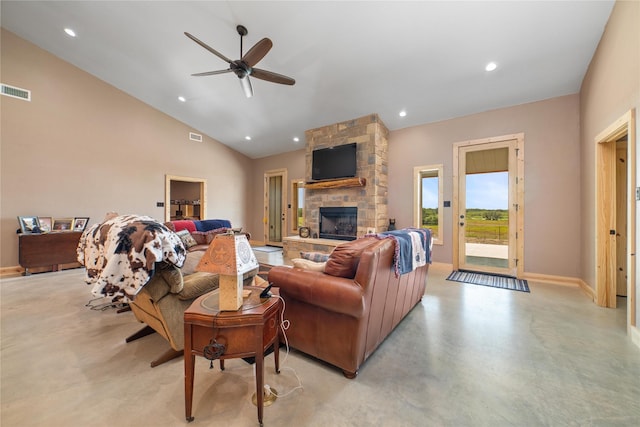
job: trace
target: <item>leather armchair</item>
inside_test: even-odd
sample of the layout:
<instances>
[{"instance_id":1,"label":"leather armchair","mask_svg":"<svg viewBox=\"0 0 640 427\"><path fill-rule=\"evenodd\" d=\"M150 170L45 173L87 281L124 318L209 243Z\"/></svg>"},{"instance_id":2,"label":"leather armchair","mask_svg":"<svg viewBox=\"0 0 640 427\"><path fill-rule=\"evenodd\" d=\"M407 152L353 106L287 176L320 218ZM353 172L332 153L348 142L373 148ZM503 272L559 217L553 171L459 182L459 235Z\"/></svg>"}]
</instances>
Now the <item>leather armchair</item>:
<instances>
[{"instance_id":1,"label":"leather armchair","mask_svg":"<svg viewBox=\"0 0 640 427\"><path fill-rule=\"evenodd\" d=\"M138 321L147 324L144 328L127 338L125 342L130 342L150 334L156 332L166 339L170 347L167 351L151 362L151 368L183 355L184 347L184 312L196 298L218 288L219 284L219 275L202 272L193 272L204 251L189 252L182 270L164 263L158 264L155 274L144 286L130 303L130 307ZM250 284L256 275L258 268L244 275L244 285Z\"/></svg>"},{"instance_id":2,"label":"leather armchair","mask_svg":"<svg viewBox=\"0 0 640 427\"><path fill-rule=\"evenodd\" d=\"M130 303L130 307L138 321L147 325L141 330L127 338L126 343L156 332L166 339L170 347L167 351L151 362L151 368L182 355L184 347L184 312L197 297L218 288L219 278L217 274L198 272L183 276L181 271L174 267L166 265L157 269L155 274Z\"/></svg>"}]
</instances>

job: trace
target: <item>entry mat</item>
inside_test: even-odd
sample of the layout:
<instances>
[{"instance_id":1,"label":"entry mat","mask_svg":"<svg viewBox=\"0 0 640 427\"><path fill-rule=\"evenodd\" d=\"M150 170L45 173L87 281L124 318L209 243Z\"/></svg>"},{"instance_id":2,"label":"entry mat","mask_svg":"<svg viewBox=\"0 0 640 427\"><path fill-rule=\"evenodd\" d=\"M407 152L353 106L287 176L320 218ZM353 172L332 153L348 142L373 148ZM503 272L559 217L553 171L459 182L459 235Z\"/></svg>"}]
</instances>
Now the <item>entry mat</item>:
<instances>
[{"instance_id":1,"label":"entry mat","mask_svg":"<svg viewBox=\"0 0 640 427\"><path fill-rule=\"evenodd\" d=\"M494 275L468 271L460 270L458 271L453 271L447 278L446 280L485 286L500 288L524 292L530 292L527 280L523 280L508 276Z\"/></svg>"},{"instance_id":2,"label":"entry mat","mask_svg":"<svg viewBox=\"0 0 640 427\"><path fill-rule=\"evenodd\" d=\"M265 246L259 246L251 248L255 251L266 252L276 252L282 250L282 248L281 247Z\"/></svg>"}]
</instances>

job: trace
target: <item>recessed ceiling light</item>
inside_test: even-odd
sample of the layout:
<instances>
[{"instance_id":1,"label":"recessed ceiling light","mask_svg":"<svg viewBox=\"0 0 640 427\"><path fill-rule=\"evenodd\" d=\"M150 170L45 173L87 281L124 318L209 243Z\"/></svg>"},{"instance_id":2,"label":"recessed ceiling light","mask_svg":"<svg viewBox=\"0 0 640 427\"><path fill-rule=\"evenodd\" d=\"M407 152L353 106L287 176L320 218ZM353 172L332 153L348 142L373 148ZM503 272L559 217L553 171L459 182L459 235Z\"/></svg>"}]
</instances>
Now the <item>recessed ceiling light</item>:
<instances>
[{"instance_id":1,"label":"recessed ceiling light","mask_svg":"<svg viewBox=\"0 0 640 427\"><path fill-rule=\"evenodd\" d=\"M487 64L485 68L486 71L493 71L497 68L497 64L495 62L491 62Z\"/></svg>"},{"instance_id":2,"label":"recessed ceiling light","mask_svg":"<svg viewBox=\"0 0 640 427\"><path fill-rule=\"evenodd\" d=\"M250 141L251 139L251 137L249 136L245 136L245 140Z\"/></svg>"},{"instance_id":3,"label":"recessed ceiling light","mask_svg":"<svg viewBox=\"0 0 640 427\"><path fill-rule=\"evenodd\" d=\"M295 142L299 142L300 139L298 137L294 137L293 140Z\"/></svg>"},{"instance_id":4,"label":"recessed ceiling light","mask_svg":"<svg viewBox=\"0 0 640 427\"><path fill-rule=\"evenodd\" d=\"M76 37L76 35L75 31L69 28L65 28L64 31L66 34L72 37Z\"/></svg>"},{"instance_id":5,"label":"recessed ceiling light","mask_svg":"<svg viewBox=\"0 0 640 427\"><path fill-rule=\"evenodd\" d=\"M180 96L179 95L178 100L182 102L186 102L186 98L182 96Z\"/></svg>"},{"instance_id":6,"label":"recessed ceiling light","mask_svg":"<svg viewBox=\"0 0 640 427\"><path fill-rule=\"evenodd\" d=\"M407 114L408 113L404 110L403 110L399 112L399 116L401 117L405 117Z\"/></svg>"}]
</instances>

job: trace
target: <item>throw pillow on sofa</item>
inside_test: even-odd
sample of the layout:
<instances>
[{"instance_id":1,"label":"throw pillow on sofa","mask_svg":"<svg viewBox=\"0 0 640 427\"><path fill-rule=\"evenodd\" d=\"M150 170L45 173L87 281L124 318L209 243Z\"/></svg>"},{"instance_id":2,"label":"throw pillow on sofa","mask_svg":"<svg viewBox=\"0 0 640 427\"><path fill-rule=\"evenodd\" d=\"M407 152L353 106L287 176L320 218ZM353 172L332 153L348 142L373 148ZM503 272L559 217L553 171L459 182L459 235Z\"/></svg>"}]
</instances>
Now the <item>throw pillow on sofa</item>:
<instances>
[{"instance_id":1,"label":"throw pillow on sofa","mask_svg":"<svg viewBox=\"0 0 640 427\"><path fill-rule=\"evenodd\" d=\"M377 239L364 237L338 245L331 253L325 267L325 273L333 276L346 278L350 279L354 278L359 264L360 256L364 249L374 243Z\"/></svg>"},{"instance_id":2,"label":"throw pillow on sofa","mask_svg":"<svg viewBox=\"0 0 640 427\"><path fill-rule=\"evenodd\" d=\"M175 233L179 236L183 243L186 249L188 249L196 245L198 245L197 244L196 240L192 237L189 231L185 229L186 230L181 230Z\"/></svg>"},{"instance_id":3,"label":"throw pillow on sofa","mask_svg":"<svg viewBox=\"0 0 640 427\"><path fill-rule=\"evenodd\" d=\"M300 254L301 258L304 259L316 262L325 262L329 259L329 254L327 254L319 252L309 252L301 251Z\"/></svg>"},{"instance_id":4,"label":"throw pillow on sofa","mask_svg":"<svg viewBox=\"0 0 640 427\"><path fill-rule=\"evenodd\" d=\"M294 258L291 260L294 268L299 268L314 271L324 272L326 264L326 262L315 262L307 259L299 258Z\"/></svg>"}]
</instances>

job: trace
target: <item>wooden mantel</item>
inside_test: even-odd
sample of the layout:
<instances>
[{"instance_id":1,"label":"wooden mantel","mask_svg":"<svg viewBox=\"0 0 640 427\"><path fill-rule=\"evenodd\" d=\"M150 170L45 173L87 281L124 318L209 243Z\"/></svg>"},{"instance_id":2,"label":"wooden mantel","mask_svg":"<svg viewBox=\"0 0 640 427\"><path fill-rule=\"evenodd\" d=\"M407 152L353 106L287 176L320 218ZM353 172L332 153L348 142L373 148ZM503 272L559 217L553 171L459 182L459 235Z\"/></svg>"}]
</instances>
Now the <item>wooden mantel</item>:
<instances>
[{"instance_id":1,"label":"wooden mantel","mask_svg":"<svg viewBox=\"0 0 640 427\"><path fill-rule=\"evenodd\" d=\"M354 177L352 178L347 178L331 180L323 181L318 181L306 182L304 186L305 189L333 189L337 188L358 187L362 187L366 185L366 178Z\"/></svg>"}]
</instances>

